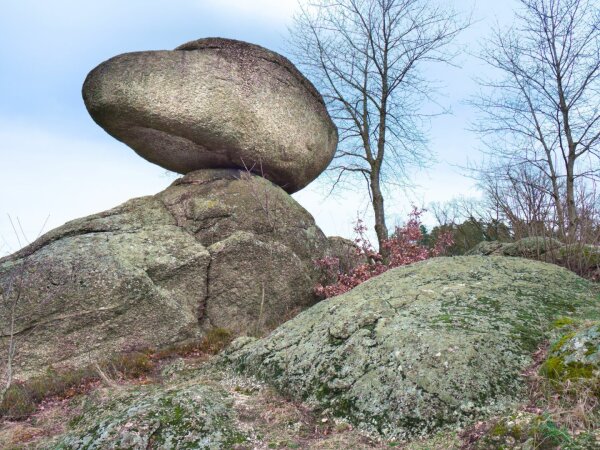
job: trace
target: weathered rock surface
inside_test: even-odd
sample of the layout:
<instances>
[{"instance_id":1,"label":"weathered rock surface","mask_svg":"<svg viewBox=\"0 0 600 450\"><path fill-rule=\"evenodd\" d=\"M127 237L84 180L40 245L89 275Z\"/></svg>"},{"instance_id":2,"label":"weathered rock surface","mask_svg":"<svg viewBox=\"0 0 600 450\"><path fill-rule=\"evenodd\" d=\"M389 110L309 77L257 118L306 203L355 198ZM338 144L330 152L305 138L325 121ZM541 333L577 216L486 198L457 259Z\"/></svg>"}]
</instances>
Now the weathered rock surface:
<instances>
[{"instance_id":1,"label":"weathered rock surface","mask_svg":"<svg viewBox=\"0 0 600 450\"><path fill-rule=\"evenodd\" d=\"M550 262L569 268L588 279L600 281L600 246L584 244L564 244L556 239L540 237L527 237L511 243L494 241L486 242L481 242L466 254L473 255L521 257Z\"/></svg>"},{"instance_id":2,"label":"weathered rock surface","mask_svg":"<svg viewBox=\"0 0 600 450\"><path fill-rule=\"evenodd\" d=\"M83 86L84 101L93 119L110 134L131 147L144 158L167 169L182 173L207 168L247 168L271 180L291 193L307 185L323 171L332 159L337 143L337 131L327 112L322 97L310 82L285 57L258 46L228 39L210 38L187 43L172 51L148 51L123 54L110 59L91 71Z\"/></svg>"},{"instance_id":3,"label":"weathered rock surface","mask_svg":"<svg viewBox=\"0 0 600 450\"><path fill-rule=\"evenodd\" d=\"M328 239L329 249L327 255L338 259L340 270L344 273L348 273L357 266L361 264L367 263L366 257L362 256L358 253L359 249L354 241L338 236L330 236Z\"/></svg>"},{"instance_id":4,"label":"weathered rock surface","mask_svg":"<svg viewBox=\"0 0 600 450\"><path fill-rule=\"evenodd\" d=\"M57 440L51 447L57 449L133 449L137 450L166 449L216 449L235 448L235 445L245 441L245 436L236 428L231 407L233 402L226 392L217 387L198 383L193 385L164 388L157 386L149 386L113 394L112 398L100 400L88 399L85 404L84 409L72 432Z\"/></svg>"},{"instance_id":5,"label":"weathered rock surface","mask_svg":"<svg viewBox=\"0 0 600 450\"><path fill-rule=\"evenodd\" d=\"M521 239L515 242L483 241L478 244L467 253L470 255L486 255L509 256L544 259L544 254L554 255L558 255L560 249L565 246L557 239L538 237L531 237Z\"/></svg>"},{"instance_id":6,"label":"weathered rock surface","mask_svg":"<svg viewBox=\"0 0 600 450\"><path fill-rule=\"evenodd\" d=\"M519 375L531 362L531 354L547 335L556 316L599 316L600 305L588 282L557 266L518 258L469 256L452 258L437 258L390 271L366 282L348 293L319 303L278 328L264 339L239 338L223 357L223 361L244 373L256 375L287 394L303 399L335 415L348 419L361 428L390 436L407 437L427 434L445 426L454 426L509 410L519 400L525 386Z\"/></svg>"},{"instance_id":7,"label":"weathered rock surface","mask_svg":"<svg viewBox=\"0 0 600 450\"><path fill-rule=\"evenodd\" d=\"M131 200L112 210L70 222L48 233L26 248L0 261L0 291L5 299L0 315L2 327L2 351L6 351L10 330L11 304L15 298L16 373L21 377L44 370L46 366L85 365L109 354L134 347L157 347L199 338L209 328L221 327L237 333L259 334L271 329L315 301L313 259L322 256L327 249L327 239L315 225L313 217L280 188L263 178L234 170L205 170L186 175L160 194Z\"/></svg>"},{"instance_id":8,"label":"weathered rock surface","mask_svg":"<svg viewBox=\"0 0 600 450\"><path fill-rule=\"evenodd\" d=\"M581 329L569 332L563 335L552 345L547 359L542 366L541 372L549 378L561 381L568 380L572 381L581 378L585 378L590 379L595 377L598 381L596 384L600 391L600 321L591 325L586 326Z\"/></svg>"},{"instance_id":9,"label":"weathered rock surface","mask_svg":"<svg viewBox=\"0 0 600 450\"><path fill-rule=\"evenodd\" d=\"M0 428L0 444L4 448L20 448L19 436L31 435L36 442L29 441L25 448L73 450L94 449L126 449L130 450L169 449L234 449L243 450L272 448L337 450L342 449L389 449L387 444L371 438L341 422L336 424L331 417L324 422L321 415L296 402L291 402L263 383L228 372L206 370L206 365L198 367L191 359L179 359L164 368L170 373L167 380L151 380L154 384L141 386L133 384L127 386L103 387L86 396L72 399L61 409L62 416L69 419L59 427L44 420L53 413L47 414L21 427L14 423L4 429ZM433 448L425 445L421 450Z\"/></svg>"}]
</instances>

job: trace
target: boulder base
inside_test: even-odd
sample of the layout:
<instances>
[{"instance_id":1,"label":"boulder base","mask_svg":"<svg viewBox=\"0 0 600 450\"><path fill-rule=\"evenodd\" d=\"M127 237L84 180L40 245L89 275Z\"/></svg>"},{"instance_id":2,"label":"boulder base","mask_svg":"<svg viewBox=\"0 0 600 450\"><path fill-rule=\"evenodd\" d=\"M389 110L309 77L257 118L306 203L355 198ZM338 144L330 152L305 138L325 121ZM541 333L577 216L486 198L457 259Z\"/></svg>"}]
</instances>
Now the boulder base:
<instances>
[{"instance_id":1,"label":"boulder base","mask_svg":"<svg viewBox=\"0 0 600 450\"><path fill-rule=\"evenodd\" d=\"M16 376L21 378L43 371L50 366L84 366L113 353L134 348L159 347L200 338L209 328L220 327L238 334L259 335L273 328L316 301L312 290L317 280L312 261L327 252L327 239L316 226L311 215L280 188L263 178L234 170L208 170L189 174L158 195L131 200L112 210L70 222L50 232L15 254L0 260L0 293L3 297L0 322L4 325L2 350L6 351L10 333L11 305L15 299Z\"/></svg>"}]
</instances>

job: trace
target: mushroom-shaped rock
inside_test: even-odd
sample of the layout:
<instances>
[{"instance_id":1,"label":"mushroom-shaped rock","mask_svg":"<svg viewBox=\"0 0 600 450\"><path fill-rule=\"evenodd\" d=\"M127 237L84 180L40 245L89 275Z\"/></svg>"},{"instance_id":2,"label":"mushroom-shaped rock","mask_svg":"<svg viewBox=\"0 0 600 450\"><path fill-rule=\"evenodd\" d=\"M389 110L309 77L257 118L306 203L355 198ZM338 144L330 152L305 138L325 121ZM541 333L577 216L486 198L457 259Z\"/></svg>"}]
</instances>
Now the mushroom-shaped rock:
<instances>
[{"instance_id":1,"label":"mushroom-shaped rock","mask_svg":"<svg viewBox=\"0 0 600 450\"><path fill-rule=\"evenodd\" d=\"M207 38L187 43L172 51L147 51L122 54L101 64L89 73L83 87L83 97L87 108L94 120L112 136L128 145L144 158L167 169L181 173L210 168L234 168L247 169L269 179L291 193L299 190L316 178L331 161L337 144L337 130L330 117L320 94L289 60L274 52L253 44L220 38Z\"/></svg>"}]
</instances>

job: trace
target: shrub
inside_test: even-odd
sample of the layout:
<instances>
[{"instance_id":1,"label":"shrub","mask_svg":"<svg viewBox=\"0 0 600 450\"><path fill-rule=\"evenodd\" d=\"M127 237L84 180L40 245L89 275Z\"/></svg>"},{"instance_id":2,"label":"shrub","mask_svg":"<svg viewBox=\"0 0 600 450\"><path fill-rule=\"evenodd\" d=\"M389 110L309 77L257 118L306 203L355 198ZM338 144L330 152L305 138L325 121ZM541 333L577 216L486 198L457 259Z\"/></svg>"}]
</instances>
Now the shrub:
<instances>
[{"instance_id":1,"label":"shrub","mask_svg":"<svg viewBox=\"0 0 600 450\"><path fill-rule=\"evenodd\" d=\"M216 354L220 352L232 342L233 338L233 334L229 330L222 328L213 328L206 333L200 344L200 350L206 353L211 354Z\"/></svg>"},{"instance_id":2,"label":"shrub","mask_svg":"<svg viewBox=\"0 0 600 450\"><path fill-rule=\"evenodd\" d=\"M315 265L322 273L325 283L319 283L315 288L315 293L322 298L327 298L345 293L363 282L392 268L407 265L433 257L443 255L447 248L453 244L452 233L440 233L433 248L429 248L424 240L423 227L421 223L421 216L424 211L414 207L405 225L397 227L391 237L384 242L384 250L388 257L385 258L375 250L366 235L367 229L360 218L354 228L356 234L357 256L364 258L369 262L357 266L353 269L346 273L340 269L339 259L332 257L326 257L315 261Z\"/></svg>"}]
</instances>

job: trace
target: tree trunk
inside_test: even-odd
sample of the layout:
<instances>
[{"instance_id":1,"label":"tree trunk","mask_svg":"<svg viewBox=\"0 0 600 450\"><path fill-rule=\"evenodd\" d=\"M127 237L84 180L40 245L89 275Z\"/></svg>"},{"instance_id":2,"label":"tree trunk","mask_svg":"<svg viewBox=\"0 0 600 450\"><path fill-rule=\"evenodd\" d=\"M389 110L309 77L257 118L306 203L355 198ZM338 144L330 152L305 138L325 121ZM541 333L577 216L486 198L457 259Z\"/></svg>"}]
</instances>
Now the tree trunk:
<instances>
[{"instance_id":1,"label":"tree trunk","mask_svg":"<svg viewBox=\"0 0 600 450\"><path fill-rule=\"evenodd\" d=\"M381 191L379 170L371 170L370 185L372 197L372 203L375 219L375 229L378 241L379 253L386 259L388 255L388 252L384 245L385 242L388 238L388 230L386 224L384 210L384 199Z\"/></svg>"},{"instance_id":2,"label":"tree trunk","mask_svg":"<svg viewBox=\"0 0 600 450\"><path fill-rule=\"evenodd\" d=\"M576 238L577 221L577 211L575 203L575 199L574 184L575 180L574 173L577 156L576 149L577 145L572 133L570 115L571 109L567 101L563 83L563 71L560 60L555 55L555 70L556 72L560 111L562 114L564 135L567 141L566 170L566 193L567 231L566 229L567 239L571 242L575 242ZM555 46L556 42L552 41L553 54L558 55Z\"/></svg>"},{"instance_id":3,"label":"tree trunk","mask_svg":"<svg viewBox=\"0 0 600 450\"><path fill-rule=\"evenodd\" d=\"M576 234L578 222L578 217L575 201L574 176L574 159L570 159L567 166L566 183L567 222L567 235L569 242L575 242L577 238Z\"/></svg>"},{"instance_id":4,"label":"tree trunk","mask_svg":"<svg viewBox=\"0 0 600 450\"><path fill-rule=\"evenodd\" d=\"M556 212L557 222L559 229L559 236L560 240L566 240L567 233L565 225L565 217L560 193L560 189L558 185L557 177L553 173L551 178L552 186L552 197L554 204Z\"/></svg>"}]
</instances>

